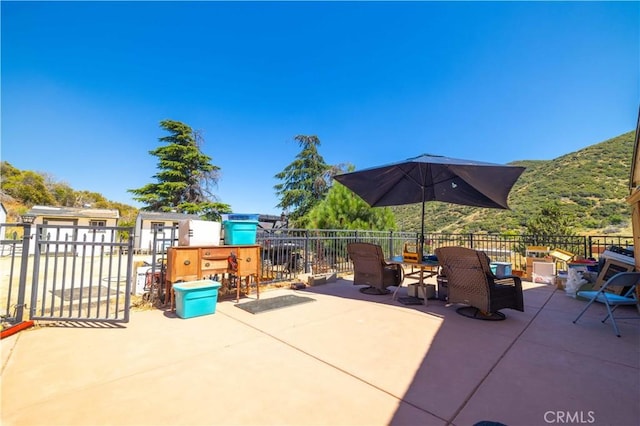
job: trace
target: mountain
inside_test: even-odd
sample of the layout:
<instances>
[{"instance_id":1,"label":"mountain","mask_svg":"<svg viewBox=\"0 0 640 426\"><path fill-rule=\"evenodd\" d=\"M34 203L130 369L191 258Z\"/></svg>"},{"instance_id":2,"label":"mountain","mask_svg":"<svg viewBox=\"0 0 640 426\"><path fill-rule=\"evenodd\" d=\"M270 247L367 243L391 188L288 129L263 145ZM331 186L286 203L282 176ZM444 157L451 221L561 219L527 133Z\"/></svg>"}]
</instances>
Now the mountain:
<instances>
[{"instance_id":1,"label":"mountain","mask_svg":"<svg viewBox=\"0 0 640 426\"><path fill-rule=\"evenodd\" d=\"M510 210L483 209L438 202L428 202L425 206L425 232L469 233L486 232L522 232L528 219L538 214L542 205L551 202L558 202L562 211L574 218L576 231L581 234L595 234L602 233L631 235L630 221L631 210L625 199L629 194L629 180L635 134L633 131L552 160L538 161L526 160L513 162L508 164L527 167L514 186L509 197ZM417 232L420 225L421 204L392 207L400 229Z\"/></svg>"}]
</instances>

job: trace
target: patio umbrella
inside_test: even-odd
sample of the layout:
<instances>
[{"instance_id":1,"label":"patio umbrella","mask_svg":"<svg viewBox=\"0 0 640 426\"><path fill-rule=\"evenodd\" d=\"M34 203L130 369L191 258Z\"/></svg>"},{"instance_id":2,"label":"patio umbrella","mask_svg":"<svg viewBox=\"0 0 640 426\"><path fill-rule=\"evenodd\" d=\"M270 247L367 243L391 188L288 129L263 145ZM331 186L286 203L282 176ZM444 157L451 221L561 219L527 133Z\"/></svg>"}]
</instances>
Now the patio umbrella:
<instances>
[{"instance_id":1,"label":"patio umbrella","mask_svg":"<svg viewBox=\"0 0 640 426\"><path fill-rule=\"evenodd\" d=\"M335 176L334 178L359 196L372 207L391 206L422 203L422 213L420 243L421 256L424 244L424 206L427 201L439 201L463 205L490 208L508 209L507 198L511 189L525 168L517 166L511 166L425 154L404 161Z\"/></svg>"}]
</instances>

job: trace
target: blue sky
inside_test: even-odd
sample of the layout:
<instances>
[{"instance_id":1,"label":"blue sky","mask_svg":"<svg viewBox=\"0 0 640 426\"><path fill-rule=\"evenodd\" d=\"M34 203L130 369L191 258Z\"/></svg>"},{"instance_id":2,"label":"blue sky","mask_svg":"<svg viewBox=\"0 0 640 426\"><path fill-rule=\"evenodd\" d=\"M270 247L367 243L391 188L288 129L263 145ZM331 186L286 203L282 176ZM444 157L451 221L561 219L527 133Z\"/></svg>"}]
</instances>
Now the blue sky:
<instances>
[{"instance_id":1,"label":"blue sky","mask_svg":"<svg viewBox=\"0 0 640 426\"><path fill-rule=\"evenodd\" d=\"M635 129L640 97L640 2L60 2L1 2L1 158L20 169L45 172L78 190L98 192L111 200L138 206L126 190L152 183L158 159L147 152L159 146L158 138L167 135L158 125L163 118L181 121L202 132L206 141L202 149L222 171L216 194L236 212L278 214L274 175L291 163L299 150L294 135L317 135L321 140L320 152L328 164L352 163L358 170L427 153L501 163L519 160L549 160Z\"/></svg>"}]
</instances>

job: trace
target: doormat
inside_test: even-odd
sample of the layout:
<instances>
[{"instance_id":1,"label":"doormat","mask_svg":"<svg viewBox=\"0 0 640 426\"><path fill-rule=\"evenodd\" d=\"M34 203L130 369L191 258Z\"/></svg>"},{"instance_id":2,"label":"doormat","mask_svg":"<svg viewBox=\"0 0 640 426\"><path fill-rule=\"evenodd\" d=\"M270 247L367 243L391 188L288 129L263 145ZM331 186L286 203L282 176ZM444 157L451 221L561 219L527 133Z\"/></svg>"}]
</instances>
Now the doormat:
<instances>
[{"instance_id":1,"label":"doormat","mask_svg":"<svg viewBox=\"0 0 640 426\"><path fill-rule=\"evenodd\" d=\"M405 305L422 305L424 304L422 299L412 296L408 296L406 297L399 297L398 300L401 303Z\"/></svg>"},{"instance_id":2,"label":"doormat","mask_svg":"<svg viewBox=\"0 0 640 426\"><path fill-rule=\"evenodd\" d=\"M234 305L235 306L248 312L254 314L260 313L308 302L315 301L315 299L308 297L304 297L293 295L285 295L271 298L261 299Z\"/></svg>"}]
</instances>

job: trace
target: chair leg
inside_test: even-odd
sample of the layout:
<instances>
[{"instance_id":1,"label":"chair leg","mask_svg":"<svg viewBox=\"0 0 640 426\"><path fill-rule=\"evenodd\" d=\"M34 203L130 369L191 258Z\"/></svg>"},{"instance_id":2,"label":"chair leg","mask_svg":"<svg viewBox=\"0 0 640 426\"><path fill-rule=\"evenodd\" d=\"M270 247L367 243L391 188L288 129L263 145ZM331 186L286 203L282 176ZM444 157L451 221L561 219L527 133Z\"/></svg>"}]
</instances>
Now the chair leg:
<instances>
[{"instance_id":1,"label":"chair leg","mask_svg":"<svg viewBox=\"0 0 640 426\"><path fill-rule=\"evenodd\" d=\"M613 314L619 305L615 305L611 310L611 313L606 316L602 321L603 323L611 316L613 319Z\"/></svg>"},{"instance_id":2,"label":"chair leg","mask_svg":"<svg viewBox=\"0 0 640 426\"><path fill-rule=\"evenodd\" d=\"M594 303L595 299L594 297L593 299L588 302L588 303L583 309L573 322L575 324L589 307Z\"/></svg>"},{"instance_id":3,"label":"chair leg","mask_svg":"<svg viewBox=\"0 0 640 426\"><path fill-rule=\"evenodd\" d=\"M401 286L402 288L402 283L401 283L397 285L395 290L394 291L392 295L392 300L396 300L396 296L398 291L400 288Z\"/></svg>"},{"instance_id":4,"label":"chair leg","mask_svg":"<svg viewBox=\"0 0 640 426\"><path fill-rule=\"evenodd\" d=\"M618 305L614 306L614 309L612 310L609 304L610 303L605 303L605 304L607 308L608 314L602 321L602 323L605 323L608 318L611 318L612 324L617 337L621 337L621 335L617 326L615 319L613 315L613 312L617 306Z\"/></svg>"}]
</instances>

